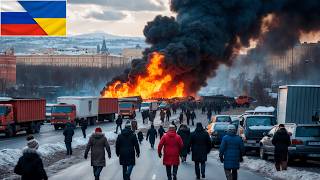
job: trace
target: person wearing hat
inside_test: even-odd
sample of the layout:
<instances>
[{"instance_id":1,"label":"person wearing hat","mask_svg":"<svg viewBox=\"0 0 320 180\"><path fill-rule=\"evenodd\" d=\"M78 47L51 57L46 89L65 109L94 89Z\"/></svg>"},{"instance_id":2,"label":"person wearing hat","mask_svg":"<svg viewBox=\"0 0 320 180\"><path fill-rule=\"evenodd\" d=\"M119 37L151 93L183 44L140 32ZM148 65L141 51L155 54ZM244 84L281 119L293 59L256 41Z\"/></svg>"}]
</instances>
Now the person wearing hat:
<instances>
[{"instance_id":1,"label":"person wearing hat","mask_svg":"<svg viewBox=\"0 0 320 180\"><path fill-rule=\"evenodd\" d=\"M85 159L87 159L89 151L91 150L91 166L93 166L93 171L95 178L95 180L99 180L100 174L104 166L105 167L106 166L105 153L105 149L107 152L109 160L111 157L111 152L109 144L107 139L104 133L102 133L102 129L99 127L98 126L95 130L95 131L91 136L87 144L84 156Z\"/></svg>"},{"instance_id":2,"label":"person wearing hat","mask_svg":"<svg viewBox=\"0 0 320 180\"><path fill-rule=\"evenodd\" d=\"M209 154L211 150L211 141L209 135L205 130L200 122L199 121L196 125L196 128L194 132L192 132L190 141L190 145L192 154L192 161L196 162L195 163L195 168L196 178L199 179L200 179L200 164L201 166L201 172L202 178L205 178L205 169L207 158L207 154Z\"/></svg>"},{"instance_id":3,"label":"person wearing hat","mask_svg":"<svg viewBox=\"0 0 320 180\"><path fill-rule=\"evenodd\" d=\"M180 136L176 133L176 129L174 125L169 125L169 129L167 133L163 135L158 146L158 154L161 159L162 155L162 148L163 150L163 165L165 165L167 174L168 180L176 180L177 178L177 173L180 162L179 156L181 151L183 147L183 142Z\"/></svg>"},{"instance_id":4,"label":"person wearing hat","mask_svg":"<svg viewBox=\"0 0 320 180\"><path fill-rule=\"evenodd\" d=\"M137 137L132 130L130 121L129 121L125 124L125 128L122 131L120 135L118 135L116 142L116 153L119 158L120 165L122 165L123 171L123 179L126 180L130 180L130 176L132 171L135 164L135 158L140 156L140 151L139 144L137 138Z\"/></svg>"},{"instance_id":5,"label":"person wearing hat","mask_svg":"<svg viewBox=\"0 0 320 180\"><path fill-rule=\"evenodd\" d=\"M38 147L39 149L39 144L37 140L32 136L28 136L27 139L27 147L23 149L22 153L24 154L19 158L19 159L17 164L14 169L14 173L21 175L21 180L47 180L48 178L46 173L44 169L43 163L41 158L37 151Z\"/></svg>"},{"instance_id":6,"label":"person wearing hat","mask_svg":"<svg viewBox=\"0 0 320 180\"><path fill-rule=\"evenodd\" d=\"M225 135L222 139L221 145L219 150L219 154L220 160L224 165L225 173L227 180L236 180L238 176L237 172L240 167L240 162L244 161L243 160L242 156L244 155L244 145L241 137L237 135L236 134L236 129L234 125L228 125L227 135Z\"/></svg>"}]
</instances>

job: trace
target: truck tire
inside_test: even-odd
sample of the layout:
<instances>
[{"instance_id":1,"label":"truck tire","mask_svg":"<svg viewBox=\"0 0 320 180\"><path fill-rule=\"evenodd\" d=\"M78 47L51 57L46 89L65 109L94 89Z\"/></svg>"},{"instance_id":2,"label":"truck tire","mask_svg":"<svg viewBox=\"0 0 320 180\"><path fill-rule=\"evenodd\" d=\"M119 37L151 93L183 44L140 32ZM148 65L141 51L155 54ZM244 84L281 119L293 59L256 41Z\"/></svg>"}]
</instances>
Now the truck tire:
<instances>
[{"instance_id":1,"label":"truck tire","mask_svg":"<svg viewBox=\"0 0 320 180\"><path fill-rule=\"evenodd\" d=\"M259 154L261 159L264 160L268 160L268 156L265 152L263 148L264 147L260 147L260 149Z\"/></svg>"},{"instance_id":2,"label":"truck tire","mask_svg":"<svg viewBox=\"0 0 320 180\"><path fill-rule=\"evenodd\" d=\"M111 114L110 121L110 122L114 122L115 118L115 114Z\"/></svg>"},{"instance_id":3,"label":"truck tire","mask_svg":"<svg viewBox=\"0 0 320 180\"><path fill-rule=\"evenodd\" d=\"M57 130L59 130L59 126L58 125L54 125L54 129Z\"/></svg>"},{"instance_id":4,"label":"truck tire","mask_svg":"<svg viewBox=\"0 0 320 180\"><path fill-rule=\"evenodd\" d=\"M41 125L40 121L39 123L36 123L34 129L35 127L35 133L40 133Z\"/></svg>"},{"instance_id":5,"label":"truck tire","mask_svg":"<svg viewBox=\"0 0 320 180\"><path fill-rule=\"evenodd\" d=\"M89 121L90 125L95 125L96 121L96 118L94 116L93 118L89 118Z\"/></svg>"},{"instance_id":6,"label":"truck tire","mask_svg":"<svg viewBox=\"0 0 320 180\"><path fill-rule=\"evenodd\" d=\"M36 126L34 122L32 122L29 126L26 131L28 135L29 134L34 134L35 132L35 128L36 130L35 126Z\"/></svg>"},{"instance_id":7,"label":"truck tire","mask_svg":"<svg viewBox=\"0 0 320 180\"><path fill-rule=\"evenodd\" d=\"M8 126L7 131L6 129L5 136L7 137L11 137L15 136L16 132L15 133L15 128L11 126Z\"/></svg>"}]
</instances>

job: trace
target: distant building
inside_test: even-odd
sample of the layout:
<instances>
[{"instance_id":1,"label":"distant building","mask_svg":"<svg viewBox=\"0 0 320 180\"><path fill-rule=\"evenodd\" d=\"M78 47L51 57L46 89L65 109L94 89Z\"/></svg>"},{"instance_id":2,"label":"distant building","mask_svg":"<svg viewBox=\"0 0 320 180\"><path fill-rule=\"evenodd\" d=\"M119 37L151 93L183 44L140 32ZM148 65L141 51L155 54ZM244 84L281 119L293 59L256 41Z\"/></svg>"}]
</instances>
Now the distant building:
<instances>
[{"instance_id":1,"label":"distant building","mask_svg":"<svg viewBox=\"0 0 320 180\"><path fill-rule=\"evenodd\" d=\"M142 58L143 56L143 50L145 49L141 48L138 44L135 48L124 48L122 51L122 56L131 60L133 59Z\"/></svg>"},{"instance_id":2,"label":"distant building","mask_svg":"<svg viewBox=\"0 0 320 180\"><path fill-rule=\"evenodd\" d=\"M299 68L298 64L306 64L310 61L312 61L313 60L309 58L315 57L316 47L319 51L320 49L320 42L316 43L305 43L299 44L290 49L283 55L272 55L268 57L267 62L269 69L277 71L287 72L294 71L294 73L297 69L295 68Z\"/></svg>"},{"instance_id":3,"label":"distant building","mask_svg":"<svg viewBox=\"0 0 320 180\"><path fill-rule=\"evenodd\" d=\"M105 38L102 43L102 45L99 53L104 54L109 54L109 51L107 47L106 48L106 43Z\"/></svg>"},{"instance_id":4,"label":"distant building","mask_svg":"<svg viewBox=\"0 0 320 180\"><path fill-rule=\"evenodd\" d=\"M53 66L58 66L79 67L100 67L98 68L107 67L105 68L113 67L126 66L130 63L130 59L117 55L100 54L96 54L94 55L20 55L16 56L16 60L18 65L32 65L36 66L40 65Z\"/></svg>"},{"instance_id":5,"label":"distant building","mask_svg":"<svg viewBox=\"0 0 320 180\"><path fill-rule=\"evenodd\" d=\"M0 53L0 85L2 90L8 87L14 86L16 83L16 58L14 55L13 49L10 49L5 52Z\"/></svg>"}]
</instances>

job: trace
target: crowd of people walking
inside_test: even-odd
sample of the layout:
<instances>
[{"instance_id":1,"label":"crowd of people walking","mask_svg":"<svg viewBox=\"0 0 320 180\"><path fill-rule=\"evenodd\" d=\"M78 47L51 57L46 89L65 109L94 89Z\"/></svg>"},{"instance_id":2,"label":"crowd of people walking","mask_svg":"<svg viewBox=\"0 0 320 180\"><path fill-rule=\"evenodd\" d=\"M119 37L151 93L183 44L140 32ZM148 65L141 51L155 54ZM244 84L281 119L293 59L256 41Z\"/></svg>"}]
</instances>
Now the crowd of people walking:
<instances>
[{"instance_id":1,"label":"crowd of people walking","mask_svg":"<svg viewBox=\"0 0 320 180\"><path fill-rule=\"evenodd\" d=\"M180 161L183 163L187 161L187 157L191 152L191 159L194 163L194 167L195 177L198 179L206 177L206 163L208 154L211 152L211 141L209 135L201 122L197 122L195 129L192 133L189 126L190 119L193 125L196 118L195 111L186 110L181 112L178 119L180 124L178 130L174 120L170 122L167 133L162 123L157 130L152 123L146 134L146 140L149 141L151 149L155 149L156 140L159 136L160 140L156 151L159 157L163 159L163 164L165 168L168 180L177 180ZM120 133L117 138L115 144L115 154L119 159L119 163L122 167L122 172L123 180L130 180L131 174L136 163L136 158L140 158L140 145L144 138L144 133L140 130L135 131L130 121L127 121L122 129L123 120L119 116L116 121L116 134L120 128ZM244 153L244 146L242 138L236 134L236 129L234 125L229 125L227 133L222 139L221 145L219 149L219 158L224 167L225 174L227 180L236 180L238 176L238 170L243 159ZM23 150L23 154L20 158L14 170L16 174L21 175L22 180L44 180L48 179L42 161L41 156L37 151L39 144L37 140L32 136L28 136L27 141L27 147ZM95 180L99 180L101 172L106 165L106 153L109 160L112 156L110 146L107 138L100 127L97 127L94 132L89 138L84 153L84 159L87 159L91 150L91 164ZM278 171L287 169L287 164L288 148L290 145L290 136L283 124L280 124L278 130L275 134L272 141L275 147L275 166ZM72 141L74 133L74 127L68 123L63 131L66 153L68 156L72 155ZM84 138L86 138L86 125L82 124L81 128ZM184 125L184 114L188 123ZM171 115L166 117L169 119Z\"/></svg>"}]
</instances>

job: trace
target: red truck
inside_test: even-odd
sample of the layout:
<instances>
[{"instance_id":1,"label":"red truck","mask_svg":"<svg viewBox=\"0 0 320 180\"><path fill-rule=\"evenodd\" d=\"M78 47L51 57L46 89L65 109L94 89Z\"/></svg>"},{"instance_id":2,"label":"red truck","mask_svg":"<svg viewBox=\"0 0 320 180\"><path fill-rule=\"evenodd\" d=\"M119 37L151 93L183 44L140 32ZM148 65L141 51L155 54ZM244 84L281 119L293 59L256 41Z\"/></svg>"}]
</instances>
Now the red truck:
<instances>
[{"instance_id":1,"label":"red truck","mask_svg":"<svg viewBox=\"0 0 320 180\"><path fill-rule=\"evenodd\" d=\"M115 118L115 114L118 113L118 99L116 98L99 98L98 111L98 121L101 121L108 120L112 122L113 122Z\"/></svg>"},{"instance_id":2,"label":"red truck","mask_svg":"<svg viewBox=\"0 0 320 180\"><path fill-rule=\"evenodd\" d=\"M7 137L15 136L17 132L25 130L28 134L39 133L41 125L45 120L45 113L46 99L13 99L9 98L7 99L0 99L0 133L5 133Z\"/></svg>"},{"instance_id":3,"label":"red truck","mask_svg":"<svg viewBox=\"0 0 320 180\"><path fill-rule=\"evenodd\" d=\"M61 104L57 104L52 106L51 111L51 119L50 121L52 125L53 125L55 130L57 130L60 128L62 128L63 129L68 122L75 125L77 123L76 120L76 106L72 104L68 104L62 103Z\"/></svg>"},{"instance_id":4,"label":"red truck","mask_svg":"<svg viewBox=\"0 0 320 180\"><path fill-rule=\"evenodd\" d=\"M251 97L247 96L240 96L236 98L235 101L237 106L240 107L250 107L250 104L255 100Z\"/></svg>"}]
</instances>

